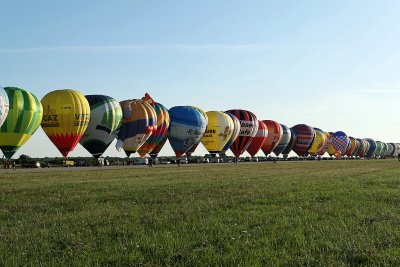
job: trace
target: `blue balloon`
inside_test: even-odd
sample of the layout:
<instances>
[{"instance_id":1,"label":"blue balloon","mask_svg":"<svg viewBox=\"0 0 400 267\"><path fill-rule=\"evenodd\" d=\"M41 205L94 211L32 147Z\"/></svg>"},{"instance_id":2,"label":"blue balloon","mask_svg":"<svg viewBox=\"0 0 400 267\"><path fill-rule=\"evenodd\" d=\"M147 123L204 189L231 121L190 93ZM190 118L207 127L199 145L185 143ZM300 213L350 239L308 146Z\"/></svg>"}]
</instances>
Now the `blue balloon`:
<instances>
[{"instance_id":1,"label":"blue balloon","mask_svg":"<svg viewBox=\"0 0 400 267\"><path fill-rule=\"evenodd\" d=\"M185 153L195 144L200 141L205 132L207 126L207 122L205 118L201 112L194 107L190 106L177 106L173 107L169 110L170 120L170 125L168 137L170 143L175 153L177 158L181 156Z\"/></svg>"},{"instance_id":2,"label":"blue balloon","mask_svg":"<svg viewBox=\"0 0 400 267\"><path fill-rule=\"evenodd\" d=\"M282 137L280 141L273 151L277 157L278 156L285 150L285 149L288 145L291 139L291 132L290 128L283 124L280 124L282 128Z\"/></svg>"},{"instance_id":3,"label":"blue balloon","mask_svg":"<svg viewBox=\"0 0 400 267\"><path fill-rule=\"evenodd\" d=\"M369 138L366 139L370 146L366 154L364 155L367 157L373 157L377 146L375 141L373 139Z\"/></svg>"}]
</instances>

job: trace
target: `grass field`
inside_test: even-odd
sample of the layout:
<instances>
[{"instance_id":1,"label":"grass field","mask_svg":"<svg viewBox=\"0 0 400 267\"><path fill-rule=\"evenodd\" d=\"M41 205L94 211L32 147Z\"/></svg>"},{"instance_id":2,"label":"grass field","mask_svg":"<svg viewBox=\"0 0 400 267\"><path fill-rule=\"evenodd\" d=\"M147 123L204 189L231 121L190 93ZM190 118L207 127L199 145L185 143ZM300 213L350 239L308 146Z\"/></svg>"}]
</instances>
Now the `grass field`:
<instances>
[{"instance_id":1,"label":"grass field","mask_svg":"<svg viewBox=\"0 0 400 267\"><path fill-rule=\"evenodd\" d=\"M400 163L396 160L366 160L361 161L283 162L275 163L198 165L175 167L158 166L151 168L102 169L91 171L81 169L71 172L0 172L0 264L24 266L33 265L115 265L119 266L140 265L150 266L259 265L267 266L276 265L400 265Z\"/></svg>"}]
</instances>

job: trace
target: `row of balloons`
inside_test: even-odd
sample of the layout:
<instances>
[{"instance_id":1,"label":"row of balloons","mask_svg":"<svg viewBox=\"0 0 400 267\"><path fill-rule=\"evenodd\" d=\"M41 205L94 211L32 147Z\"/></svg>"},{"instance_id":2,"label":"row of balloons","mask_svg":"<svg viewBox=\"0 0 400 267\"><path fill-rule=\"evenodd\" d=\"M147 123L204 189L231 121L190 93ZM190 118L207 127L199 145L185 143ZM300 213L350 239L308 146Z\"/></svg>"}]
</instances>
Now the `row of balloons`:
<instances>
[{"instance_id":1,"label":"row of balloons","mask_svg":"<svg viewBox=\"0 0 400 267\"><path fill-rule=\"evenodd\" d=\"M126 155L137 152L143 157L147 154L156 157L168 139L177 157L192 154L200 143L212 154L224 155L229 148L237 158L246 151L254 157L261 149L266 156L273 152L278 156L282 153L285 157L293 150L298 156L330 154L338 157L345 156L368 157L397 155L400 148L399 143L385 143L371 139L361 139L349 137L342 131L328 132L301 123L290 128L272 120L260 120L250 111L238 109L224 111L205 111L193 106L175 106L168 110L161 104L155 101L147 94L141 99L126 100L119 102L112 97L101 95L84 95L75 90L67 89L49 92L41 101L33 94L23 89L15 87L0 88L0 149L9 160L20 147L24 145L37 129L39 125L65 158L79 143L96 158L102 155L115 138L117 138L116 149L125 151Z\"/></svg>"}]
</instances>

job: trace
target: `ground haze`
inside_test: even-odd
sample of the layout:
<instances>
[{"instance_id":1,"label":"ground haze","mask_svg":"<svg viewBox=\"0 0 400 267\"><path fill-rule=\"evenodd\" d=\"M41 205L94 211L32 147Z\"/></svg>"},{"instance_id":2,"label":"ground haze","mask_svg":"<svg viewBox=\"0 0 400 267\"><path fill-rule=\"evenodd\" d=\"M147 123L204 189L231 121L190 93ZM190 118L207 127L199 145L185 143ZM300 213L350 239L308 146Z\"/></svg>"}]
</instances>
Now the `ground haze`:
<instances>
[{"instance_id":1,"label":"ground haze","mask_svg":"<svg viewBox=\"0 0 400 267\"><path fill-rule=\"evenodd\" d=\"M128 167L122 168L75 169L65 168L66 171L26 172L0 170L0 262L4 265L116 265L120 266L139 265L155 266L176 265L188 266L221 265L227 266L236 265L395 265L400 265L400 163L396 160L351 160L343 161L257 163L188 165L184 166L157 166L153 168Z\"/></svg>"}]
</instances>

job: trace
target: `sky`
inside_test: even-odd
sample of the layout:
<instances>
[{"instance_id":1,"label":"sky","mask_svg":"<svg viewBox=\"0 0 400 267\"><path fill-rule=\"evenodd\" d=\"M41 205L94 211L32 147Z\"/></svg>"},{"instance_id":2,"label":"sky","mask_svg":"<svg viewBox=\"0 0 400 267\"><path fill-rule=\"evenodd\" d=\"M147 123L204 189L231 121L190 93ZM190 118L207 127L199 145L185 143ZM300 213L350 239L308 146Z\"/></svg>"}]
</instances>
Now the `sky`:
<instances>
[{"instance_id":1,"label":"sky","mask_svg":"<svg viewBox=\"0 0 400 267\"><path fill-rule=\"evenodd\" d=\"M385 142L400 142L397 104L400 97L400 21L398 1L321 1L317 0L247 1L173 1L122 1L89 0L53 1L10 1L0 0L0 85L21 87L33 93L40 99L52 90L71 88L86 94L102 94L111 96L118 100L140 98L147 92L156 100L168 108L179 105L195 105L206 111L238 108L250 110L260 119L271 119L289 126L302 123L328 131L341 130L356 138L368 137ZM15 155L27 154L32 157L61 156L40 127L32 137ZM79 144L70 156L91 156ZM117 152L113 143L104 155L125 157L123 152ZM174 155L168 143L159 155ZM202 155L207 151L200 145L195 154Z\"/></svg>"}]
</instances>

